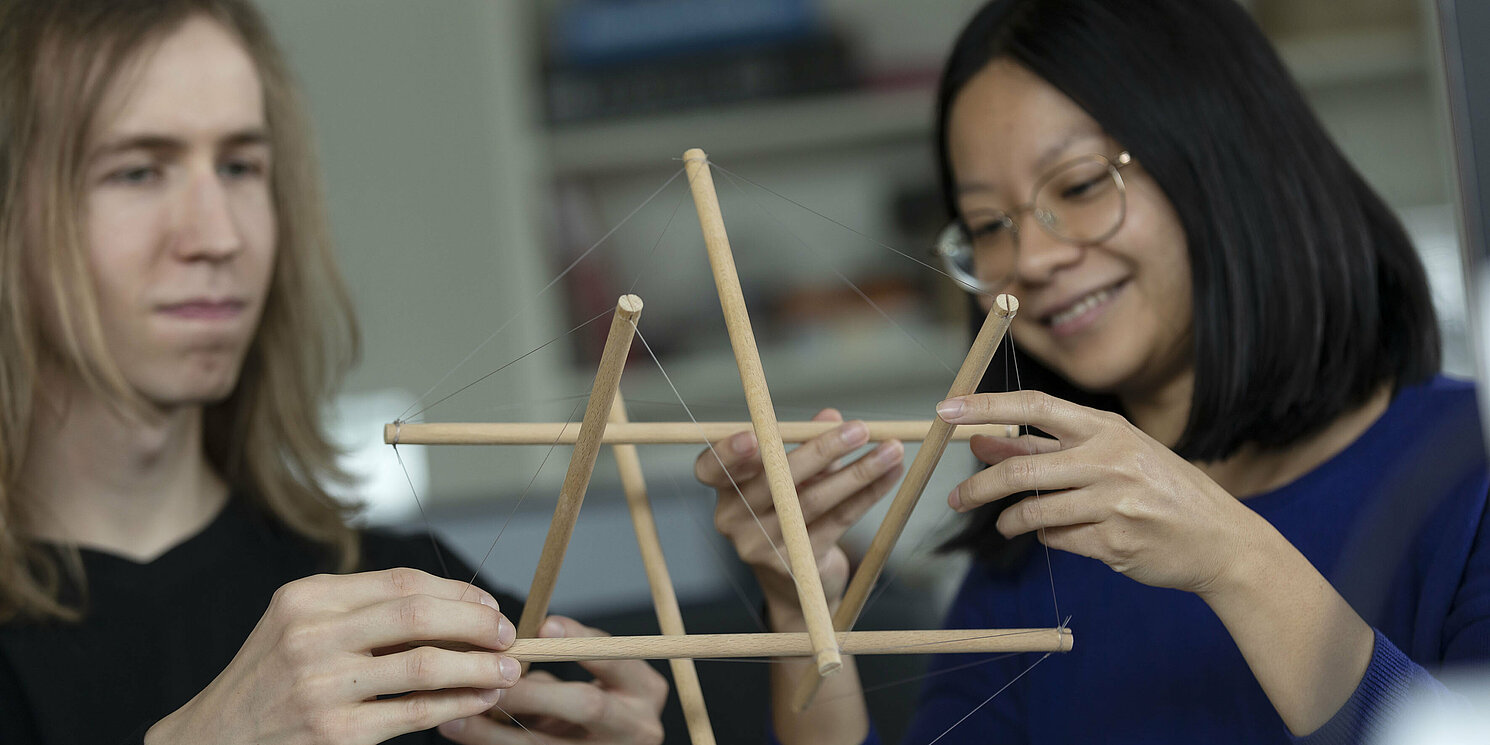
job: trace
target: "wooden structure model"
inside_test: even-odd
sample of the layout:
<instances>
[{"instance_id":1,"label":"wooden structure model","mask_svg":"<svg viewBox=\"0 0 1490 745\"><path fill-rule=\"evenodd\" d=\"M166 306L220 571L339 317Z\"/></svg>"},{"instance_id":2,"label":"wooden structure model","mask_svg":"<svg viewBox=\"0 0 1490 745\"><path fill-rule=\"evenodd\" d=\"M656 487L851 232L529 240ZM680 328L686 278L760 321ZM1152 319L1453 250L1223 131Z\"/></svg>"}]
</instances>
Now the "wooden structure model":
<instances>
[{"instance_id":1,"label":"wooden structure model","mask_svg":"<svg viewBox=\"0 0 1490 745\"><path fill-rule=\"evenodd\" d=\"M748 422L630 424L617 388L642 306L641 298L628 294L619 299L585 413L577 429L570 424L419 424L396 422L385 426L385 441L391 444L575 444L540 561L518 627L518 639L507 653L524 662L623 658L668 659L694 745L714 742L692 658L808 656L815 660L817 674L805 676L794 700L800 710L808 707L821 679L841 668L841 655L949 652L1046 652L1070 650L1074 638L1066 628L856 632L851 630L947 443L979 432L1005 434L1007 427L957 427L937 419L926 422L868 422L871 440L898 439L923 442L836 613L830 615L786 456L784 442L802 442L837 425L829 422L778 422L766 383L705 153L697 148L684 153L684 162L752 420ZM637 453L636 444L711 442L747 428L753 426L808 632L687 635L662 554ZM555 582L602 443L613 445L662 632L655 636L546 639L533 638L547 613ZM1019 307L1015 297L998 296L947 396L972 394Z\"/></svg>"}]
</instances>

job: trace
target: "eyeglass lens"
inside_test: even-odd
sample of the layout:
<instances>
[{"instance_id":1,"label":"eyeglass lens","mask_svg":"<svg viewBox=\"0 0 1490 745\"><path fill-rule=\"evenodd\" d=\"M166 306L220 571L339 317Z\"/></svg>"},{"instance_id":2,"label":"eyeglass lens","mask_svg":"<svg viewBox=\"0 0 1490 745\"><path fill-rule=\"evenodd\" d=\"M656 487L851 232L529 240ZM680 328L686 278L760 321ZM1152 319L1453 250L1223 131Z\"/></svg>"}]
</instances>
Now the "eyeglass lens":
<instances>
[{"instance_id":1,"label":"eyeglass lens","mask_svg":"<svg viewBox=\"0 0 1490 745\"><path fill-rule=\"evenodd\" d=\"M1034 221L1050 234L1065 242L1079 244L1098 242L1108 237L1121 223L1125 206L1123 190L1115 169L1101 156L1094 156L1064 163L1038 182L1031 210ZM960 268L992 288L1005 283L1013 274L1018 255L1018 225L1008 215L987 215L970 219L962 228L962 255L957 257Z\"/></svg>"}]
</instances>

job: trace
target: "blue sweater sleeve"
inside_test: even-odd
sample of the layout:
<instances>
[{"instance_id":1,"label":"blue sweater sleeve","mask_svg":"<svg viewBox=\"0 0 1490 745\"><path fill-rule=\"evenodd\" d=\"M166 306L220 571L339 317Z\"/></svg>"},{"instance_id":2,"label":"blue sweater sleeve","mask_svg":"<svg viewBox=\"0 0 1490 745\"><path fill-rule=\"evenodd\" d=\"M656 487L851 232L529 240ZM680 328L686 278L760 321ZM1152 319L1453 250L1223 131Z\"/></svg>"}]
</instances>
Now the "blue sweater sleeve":
<instances>
[{"instance_id":1,"label":"blue sweater sleeve","mask_svg":"<svg viewBox=\"0 0 1490 745\"><path fill-rule=\"evenodd\" d=\"M1468 703L1447 688L1378 629L1371 659L1360 683L1352 696L1326 724L1314 732L1293 741L1307 745L1350 745L1370 740L1409 706L1442 705L1451 710ZM1490 511L1481 503L1477 528L1473 532L1467 557L1462 565L1450 563L1447 570L1455 573L1457 582L1447 615L1443 620L1441 651L1436 663L1465 663L1483 665L1490 660Z\"/></svg>"},{"instance_id":2,"label":"blue sweater sleeve","mask_svg":"<svg viewBox=\"0 0 1490 745\"><path fill-rule=\"evenodd\" d=\"M1448 698L1454 696L1421 666L1414 662L1378 630L1372 656L1361 682L1351 697L1327 723L1309 735L1293 738L1294 742L1303 745L1351 745L1365 741L1368 736L1374 735L1410 703L1420 702L1425 695L1431 698Z\"/></svg>"}]
</instances>

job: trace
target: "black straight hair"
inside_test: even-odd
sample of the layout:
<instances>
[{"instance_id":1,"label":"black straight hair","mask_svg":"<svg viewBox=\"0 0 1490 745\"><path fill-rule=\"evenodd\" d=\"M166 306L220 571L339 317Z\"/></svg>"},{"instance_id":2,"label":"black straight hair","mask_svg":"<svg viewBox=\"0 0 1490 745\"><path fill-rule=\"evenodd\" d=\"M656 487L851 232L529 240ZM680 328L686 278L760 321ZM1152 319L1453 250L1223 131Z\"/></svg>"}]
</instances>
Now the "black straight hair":
<instances>
[{"instance_id":1,"label":"black straight hair","mask_svg":"<svg viewBox=\"0 0 1490 745\"><path fill-rule=\"evenodd\" d=\"M1424 270L1400 221L1336 148L1260 29L1234 0L994 0L978 11L958 37L942 73L937 100L937 158L944 202L950 215L958 215L947 138L948 114L961 89L994 59L1009 59L1023 66L1074 101L1131 153L1173 204L1186 236L1192 284L1194 390L1188 420L1174 451L1189 460L1221 460L1247 444L1278 450L1309 437L1389 384L1394 393L1439 371L1440 339ZM999 512L1012 498L978 512L944 548L969 548L978 558L1006 563L1018 558L1029 539L1011 545L993 528ZM1024 356L1019 361L1019 384L1085 405L1120 411L1115 398L1082 391L1040 362ZM1004 361L994 360L980 390L1008 390Z\"/></svg>"}]
</instances>

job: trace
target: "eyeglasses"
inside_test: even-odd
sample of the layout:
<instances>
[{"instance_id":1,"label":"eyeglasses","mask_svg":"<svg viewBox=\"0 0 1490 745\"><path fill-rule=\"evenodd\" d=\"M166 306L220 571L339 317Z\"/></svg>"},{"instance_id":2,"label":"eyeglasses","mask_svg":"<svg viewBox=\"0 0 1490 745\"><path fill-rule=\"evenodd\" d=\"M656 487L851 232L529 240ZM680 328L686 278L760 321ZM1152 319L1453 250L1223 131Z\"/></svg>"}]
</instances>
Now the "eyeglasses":
<instances>
[{"instance_id":1,"label":"eyeglasses","mask_svg":"<svg viewBox=\"0 0 1490 745\"><path fill-rule=\"evenodd\" d=\"M1120 171L1133 162L1130 154L1124 150L1112 159L1100 154L1086 155L1057 165L1037 181L1030 201L1009 212L981 214L969 219L956 219L940 233L934 249L957 284L971 292L996 293L1010 283L1016 270L1020 245L1018 218L1028 211L1040 227L1060 241L1076 245L1092 245L1108 239L1122 226L1126 211L1126 190Z\"/></svg>"}]
</instances>

